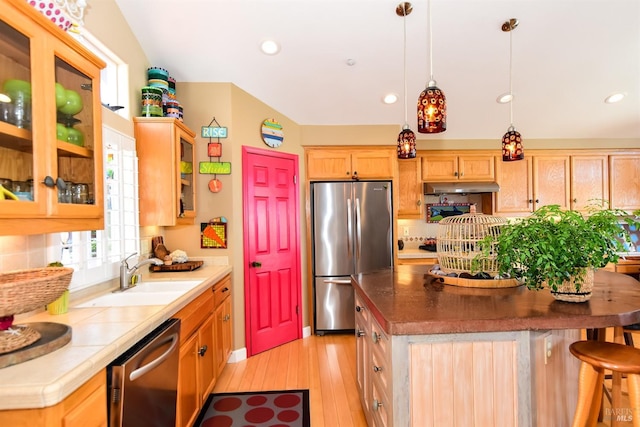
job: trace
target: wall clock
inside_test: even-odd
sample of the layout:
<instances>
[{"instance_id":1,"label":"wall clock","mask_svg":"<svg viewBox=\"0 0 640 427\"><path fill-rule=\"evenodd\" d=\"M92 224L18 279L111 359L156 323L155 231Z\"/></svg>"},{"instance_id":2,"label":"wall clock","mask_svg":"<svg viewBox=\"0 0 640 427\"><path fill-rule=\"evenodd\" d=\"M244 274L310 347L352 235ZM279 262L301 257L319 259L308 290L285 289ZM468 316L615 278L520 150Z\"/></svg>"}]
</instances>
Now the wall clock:
<instances>
[{"instance_id":1,"label":"wall clock","mask_svg":"<svg viewBox=\"0 0 640 427\"><path fill-rule=\"evenodd\" d=\"M284 138L283 129L281 125L274 119L267 119L263 121L261 129L261 135L264 143L270 147L275 148L280 147L282 143Z\"/></svg>"}]
</instances>

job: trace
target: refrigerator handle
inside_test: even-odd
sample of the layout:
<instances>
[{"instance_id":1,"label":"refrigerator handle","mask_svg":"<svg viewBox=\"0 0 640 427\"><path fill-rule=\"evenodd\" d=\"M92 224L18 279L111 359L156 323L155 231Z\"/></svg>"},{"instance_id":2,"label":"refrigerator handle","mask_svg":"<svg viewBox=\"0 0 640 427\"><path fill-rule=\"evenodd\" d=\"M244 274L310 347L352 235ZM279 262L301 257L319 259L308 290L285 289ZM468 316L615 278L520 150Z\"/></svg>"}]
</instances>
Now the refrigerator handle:
<instances>
[{"instance_id":1,"label":"refrigerator handle","mask_svg":"<svg viewBox=\"0 0 640 427\"><path fill-rule=\"evenodd\" d=\"M352 209L352 205L350 197L347 201L347 229L348 227L347 234L347 250L350 257L352 256L352 250L353 244L352 240L353 236L353 226Z\"/></svg>"},{"instance_id":2,"label":"refrigerator handle","mask_svg":"<svg viewBox=\"0 0 640 427\"><path fill-rule=\"evenodd\" d=\"M355 218L356 225L355 223L356 231L356 250L355 248L356 254L356 259L359 259L361 255L361 227L361 219L360 202L359 198L356 198L355 207L355 214L356 220Z\"/></svg>"}]
</instances>

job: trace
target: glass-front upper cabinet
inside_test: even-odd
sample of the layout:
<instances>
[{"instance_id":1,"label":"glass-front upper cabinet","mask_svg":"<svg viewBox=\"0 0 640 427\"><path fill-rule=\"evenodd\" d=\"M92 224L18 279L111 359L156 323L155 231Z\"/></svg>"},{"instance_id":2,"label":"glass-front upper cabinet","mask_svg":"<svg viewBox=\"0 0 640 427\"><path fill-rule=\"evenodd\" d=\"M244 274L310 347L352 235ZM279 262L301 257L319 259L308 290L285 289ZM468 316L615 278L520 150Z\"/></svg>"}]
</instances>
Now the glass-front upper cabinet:
<instances>
[{"instance_id":1,"label":"glass-front upper cabinet","mask_svg":"<svg viewBox=\"0 0 640 427\"><path fill-rule=\"evenodd\" d=\"M0 1L0 183L3 187L0 197L0 235L102 229L104 224L100 89L100 70L105 64L25 2Z\"/></svg>"}]
</instances>

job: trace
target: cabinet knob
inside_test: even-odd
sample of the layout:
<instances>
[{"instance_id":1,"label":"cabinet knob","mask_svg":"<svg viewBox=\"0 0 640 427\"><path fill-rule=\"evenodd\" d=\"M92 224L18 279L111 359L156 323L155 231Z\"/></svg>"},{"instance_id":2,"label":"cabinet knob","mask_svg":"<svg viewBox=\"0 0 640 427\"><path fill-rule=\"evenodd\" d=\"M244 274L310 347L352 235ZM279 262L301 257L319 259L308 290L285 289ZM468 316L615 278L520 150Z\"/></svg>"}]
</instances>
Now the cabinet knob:
<instances>
[{"instance_id":1,"label":"cabinet knob","mask_svg":"<svg viewBox=\"0 0 640 427\"><path fill-rule=\"evenodd\" d=\"M418 200L417 202L417 206L421 206L421 200Z\"/></svg>"},{"instance_id":2,"label":"cabinet knob","mask_svg":"<svg viewBox=\"0 0 640 427\"><path fill-rule=\"evenodd\" d=\"M529 204L532 204L533 202L532 198L531 200L530 198L528 201Z\"/></svg>"},{"instance_id":3,"label":"cabinet knob","mask_svg":"<svg viewBox=\"0 0 640 427\"><path fill-rule=\"evenodd\" d=\"M43 182L44 185L49 188L58 187L58 189L62 190L66 189L66 183L62 178L58 177L55 181L52 177L48 176L46 176Z\"/></svg>"},{"instance_id":4,"label":"cabinet knob","mask_svg":"<svg viewBox=\"0 0 640 427\"><path fill-rule=\"evenodd\" d=\"M456 171L454 172L454 176L458 177L456 176L458 176L458 172Z\"/></svg>"},{"instance_id":5,"label":"cabinet knob","mask_svg":"<svg viewBox=\"0 0 640 427\"><path fill-rule=\"evenodd\" d=\"M223 292L228 292L229 290L228 286L227 288L226 286L225 288L223 288L222 292L225 293Z\"/></svg>"},{"instance_id":6,"label":"cabinet knob","mask_svg":"<svg viewBox=\"0 0 640 427\"><path fill-rule=\"evenodd\" d=\"M381 402L376 399L373 400L372 408L377 411L381 407L383 406L382 402Z\"/></svg>"},{"instance_id":7,"label":"cabinet knob","mask_svg":"<svg viewBox=\"0 0 640 427\"><path fill-rule=\"evenodd\" d=\"M203 346L199 348L198 353L201 357L205 355L205 354L208 349L207 345L203 345Z\"/></svg>"},{"instance_id":8,"label":"cabinet knob","mask_svg":"<svg viewBox=\"0 0 640 427\"><path fill-rule=\"evenodd\" d=\"M357 330L356 335L358 337L363 337L365 334L365 332L361 330Z\"/></svg>"},{"instance_id":9,"label":"cabinet knob","mask_svg":"<svg viewBox=\"0 0 640 427\"><path fill-rule=\"evenodd\" d=\"M384 368L374 365L373 366L373 371L377 373L382 371L383 369Z\"/></svg>"},{"instance_id":10,"label":"cabinet knob","mask_svg":"<svg viewBox=\"0 0 640 427\"><path fill-rule=\"evenodd\" d=\"M230 320L230 314L227 314L223 317L223 321L226 322Z\"/></svg>"},{"instance_id":11,"label":"cabinet knob","mask_svg":"<svg viewBox=\"0 0 640 427\"><path fill-rule=\"evenodd\" d=\"M358 306L355 307L356 312L360 312L364 311L364 307Z\"/></svg>"},{"instance_id":12,"label":"cabinet knob","mask_svg":"<svg viewBox=\"0 0 640 427\"><path fill-rule=\"evenodd\" d=\"M539 199L536 199L535 202L537 204L539 204Z\"/></svg>"},{"instance_id":13,"label":"cabinet knob","mask_svg":"<svg viewBox=\"0 0 640 427\"><path fill-rule=\"evenodd\" d=\"M377 332L373 332L372 335L372 340L374 343L378 343L380 339L379 333L378 335Z\"/></svg>"},{"instance_id":14,"label":"cabinet knob","mask_svg":"<svg viewBox=\"0 0 640 427\"><path fill-rule=\"evenodd\" d=\"M577 199L575 197L573 200L573 203L577 203Z\"/></svg>"}]
</instances>

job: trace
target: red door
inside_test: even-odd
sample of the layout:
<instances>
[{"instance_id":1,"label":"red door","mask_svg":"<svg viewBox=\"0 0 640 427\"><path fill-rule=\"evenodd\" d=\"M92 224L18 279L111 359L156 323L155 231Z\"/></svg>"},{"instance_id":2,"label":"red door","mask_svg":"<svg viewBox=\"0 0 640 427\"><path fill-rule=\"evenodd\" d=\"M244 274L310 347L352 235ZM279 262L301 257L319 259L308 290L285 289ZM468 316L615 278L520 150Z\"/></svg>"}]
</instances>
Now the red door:
<instances>
[{"instance_id":1,"label":"red door","mask_svg":"<svg viewBox=\"0 0 640 427\"><path fill-rule=\"evenodd\" d=\"M243 177L245 312L246 344L248 357L301 337L302 316L300 311L301 299L298 183L298 157L293 155L243 146Z\"/></svg>"}]
</instances>

